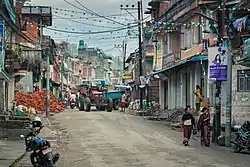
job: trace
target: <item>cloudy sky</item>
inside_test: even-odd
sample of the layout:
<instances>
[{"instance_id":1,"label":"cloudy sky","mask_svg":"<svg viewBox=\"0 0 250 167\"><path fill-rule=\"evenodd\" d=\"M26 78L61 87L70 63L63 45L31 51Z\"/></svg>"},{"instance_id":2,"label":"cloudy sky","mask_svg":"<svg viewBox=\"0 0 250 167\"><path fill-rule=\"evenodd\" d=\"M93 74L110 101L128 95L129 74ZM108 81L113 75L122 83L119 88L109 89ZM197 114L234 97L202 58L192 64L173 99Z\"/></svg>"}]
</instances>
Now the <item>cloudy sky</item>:
<instances>
[{"instance_id":1,"label":"cloudy sky","mask_svg":"<svg viewBox=\"0 0 250 167\"><path fill-rule=\"evenodd\" d=\"M52 6L53 14L53 21L52 30L46 30L45 33L50 35L57 41L67 40L73 43L78 43L79 40L82 39L91 47L98 47L104 50L108 54L116 55L117 56L121 56L121 49L117 48L114 48L114 45L121 45L122 41L126 39L128 45L127 50L128 54L133 51L138 47L138 41L135 36L139 33L137 27L130 29L130 36L125 37L128 33L128 29L123 29L125 30L110 32L113 30L123 28L129 23L135 23L137 16L137 10L130 10L131 14L123 10L120 10L120 5L133 5L137 6L137 0L31 0L30 4L39 5L47 5ZM147 4L150 0L143 0L144 11L148 7ZM108 33L88 34L88 32L94 33L100 31L108 31ZM93 11L98 14L91 13L88 9ZM82 32L85 34L79 34L76 32ZM68 31L74 33L63 32L61 31ZM106 19L101 17L99 16L106 16ZM132 14L135 18L131 17ZM147 15L143 16L146 17Z\"/></svg>"}]
</instances>

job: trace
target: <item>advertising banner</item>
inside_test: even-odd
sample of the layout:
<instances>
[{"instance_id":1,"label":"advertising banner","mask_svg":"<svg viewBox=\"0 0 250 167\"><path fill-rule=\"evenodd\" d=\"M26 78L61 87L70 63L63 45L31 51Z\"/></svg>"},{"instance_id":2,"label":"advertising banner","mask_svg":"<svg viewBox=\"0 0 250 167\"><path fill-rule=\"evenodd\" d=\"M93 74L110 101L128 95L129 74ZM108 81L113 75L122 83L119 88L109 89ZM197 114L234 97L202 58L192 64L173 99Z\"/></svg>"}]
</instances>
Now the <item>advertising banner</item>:
<instances>
[{"instance_id":1,"label":"advertising banner","mask_svg":"<svg viewBox=\"0 0 250 167\"><path fill-rule=\"evenodd\" d=\"M222 47L210 47L212 48L208 48L209 67L209 74L210 72L209 78L218 81L227 81L227 63L228 53L227 49L226 49Z\"/></svg>"}]
</instances>

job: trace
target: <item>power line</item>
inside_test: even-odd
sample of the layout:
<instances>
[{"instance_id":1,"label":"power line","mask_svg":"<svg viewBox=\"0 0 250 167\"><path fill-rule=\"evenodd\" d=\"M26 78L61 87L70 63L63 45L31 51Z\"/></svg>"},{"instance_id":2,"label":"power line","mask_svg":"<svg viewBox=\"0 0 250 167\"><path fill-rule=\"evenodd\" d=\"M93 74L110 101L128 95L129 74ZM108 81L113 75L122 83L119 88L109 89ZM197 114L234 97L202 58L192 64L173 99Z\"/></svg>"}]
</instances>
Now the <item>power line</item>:
<instances>
[{"instance_id":1,"label":"power line","mask_svg":"<svg viewBox=\"0 0 250 167\"><path fill-rule=\"evenodd\" d=\"M84 9L81 8L65 0L64 0L65 2L76 8L86 12L89 13L93 14L100 17L110 21L115 22L121 25L126 26L126 25L117 21L104 16L100 15L97 13L89 9L80 3L81 2L75 1L84 8Z\"/></svg>"},{"instance_id":2,"label":"power line","mask_svg":"<svg viewBox=\"0 0 250 167\"><path fill-rule=\"evenodd\" d=\"M66 11L70 12L75 13L75 14L80 13L85 15L87 13L83 12L80 12L72 10L65 9L59 8L52 8L54 9L62 11ZM105 15L105 17L119 16L124 15L129 15L126 13L122 13L124 14L118 13L115 14ZM89 19L94 18L101 18L98 16L96 17L88 17ZM135 12L130 12L133 13L137 13ZM114 19L116 18L114 17L113 17Z\"/></svg>"},{"instance_id":3,"label":"power line","mask_svg":"<svg viewBox=\"0 0 250 167\"><path fill-rule=\"evenodd\" d=\"M132 26L116 29L112 30L101 31L91 32L92 31L88 32L77 32L73 31L61 30L56 29L47 27L45 27L46 29L55 31L68 33L79 34L96 34L107 33L119 31L127 29L138 26L136 25Z\"/></svg>"},{"instance_id":4,"label":"power line","mask_svg":"<svg viewBox=\"0 0 250 167\"><path fill-rule=\"evenodd\" d=\"M57 15L53 15L55 16L62 19L77 23L91 26L105 28L113 28L111 29L122 28L120 27L112 27L104 26L93 24L85 23L73 20L68 19Z\"/></svg>"}]
</instances>

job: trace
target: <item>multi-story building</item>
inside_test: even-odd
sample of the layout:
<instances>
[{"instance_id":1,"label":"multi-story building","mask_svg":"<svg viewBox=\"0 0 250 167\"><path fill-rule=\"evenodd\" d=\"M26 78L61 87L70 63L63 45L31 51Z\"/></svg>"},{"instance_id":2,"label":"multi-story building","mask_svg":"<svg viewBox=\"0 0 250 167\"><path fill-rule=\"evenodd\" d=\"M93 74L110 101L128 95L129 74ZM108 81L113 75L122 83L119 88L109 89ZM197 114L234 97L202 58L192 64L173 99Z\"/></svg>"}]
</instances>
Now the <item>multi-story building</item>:
<instances>
[{"instance_id":1,"label":"multi-story building","mask_svg":"<svg viewBox=\"0 0 250 167\"><path fill-rule=\"evenodd\" d=\"M218 36L215 32L211 31L211 20L217 20L217 9L220 5L217 1L195 0L188 0L180 1L173 0L169 1L152 1L148 4L152 7L151 13L154 18L153 24L155 28L154 31L154 37L158 43L156 46L157 50L154 59L154 67L155 71L153 75L160 75L160 102L162 107L167 107L171 109L188 106L195 107L195 97L193 93L196 85L200 85L204 99L210 99L211 105L214 102L215 82L209 78L208 55L208 48L211 47L216 46L218 41ZM245 114L234 113L240 109L244 113L249 110L246 104L249 98L249 94L247 91L247 79L242 77L241 71L249 68L233 64L233 82L232 86L233 94L233 116L238 117ZM225 115L226 105L226 97L225 93L222 97L222 115ZM233 1L229 1L225 4L227 9L233 8L235 5L239 5L239 2ZM238 33L236 36L240 39L242 45L244 40L245 52L247 49L247 39ZM226 92L227 82L222 82L222 92ZM226 16L228 16L230 10L226 10ZM236 17L244 17L240 14L236 14ZM239 103L239 99L241 99L242 103ZM237 76L241 76L237 80ZM247 70L242 73L247 73ZM232 44L233 47L237 45Z\"/></svg>"}]
</instances>

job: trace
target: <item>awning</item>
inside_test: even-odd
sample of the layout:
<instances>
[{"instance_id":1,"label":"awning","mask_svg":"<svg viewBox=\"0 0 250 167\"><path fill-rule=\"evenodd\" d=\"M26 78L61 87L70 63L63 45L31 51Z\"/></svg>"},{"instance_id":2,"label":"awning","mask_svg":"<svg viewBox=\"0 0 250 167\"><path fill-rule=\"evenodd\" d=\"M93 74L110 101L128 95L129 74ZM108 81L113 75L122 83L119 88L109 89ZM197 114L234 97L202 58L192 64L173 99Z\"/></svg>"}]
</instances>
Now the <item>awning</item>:
<instances>
[{"instance_id":1,"label":"awning","mask_svg":"<svg viewBox=\"0 0 250 167\"><path fill-rule=\"evenodd\" d=\"M173 65L168 67L164 69L153 72L153 75L166 71L170 69L178 66L186 63L187 61L187 59L186 59L182 61Z\"/></svg>"},{"instance_id":2,"label":"awning","mask_svg":"<svg viewBox=\"0 0 250 167\"><path fill-rule=\"evenodd\" d=\"M193 62L204 61L208 60L208 56L193 56L192 58L186 59L183 60L173 65L161 70L155 71L152 75L158 74L162 72L166 71L170 69L186 63L189 62Z\"/></svg>"},{"instance_id":3,"label":"awning","mask_svg":"<svg viewBox=\"0 0 250 167\"><path fill-rule=\"evenodd\" d=\"M196 56L192 57L189 61L188 59L188 62L195 62L200 61L204 61L208 60L208 56Z\"/></svg>"},{"instance_id":4,"label":"awning","mask_svg":"<svg viewBox=\"0 0 250 167\"><path fill-rule=\"evenodd\" d=\"M0 69L0 79L1 79L5 81L9 82L12 80L8 77L10 76L5 72L6 71L1 68Z\"/></svg>"}]
</instances>

